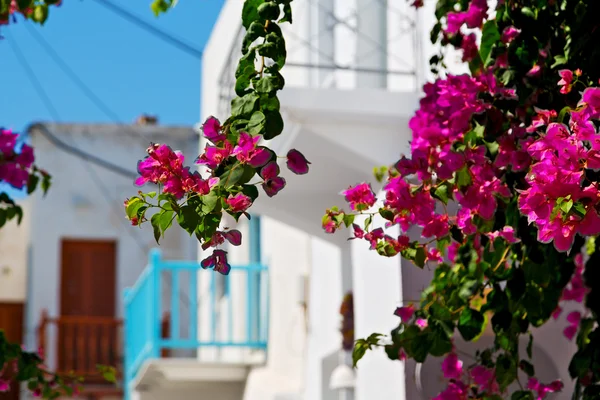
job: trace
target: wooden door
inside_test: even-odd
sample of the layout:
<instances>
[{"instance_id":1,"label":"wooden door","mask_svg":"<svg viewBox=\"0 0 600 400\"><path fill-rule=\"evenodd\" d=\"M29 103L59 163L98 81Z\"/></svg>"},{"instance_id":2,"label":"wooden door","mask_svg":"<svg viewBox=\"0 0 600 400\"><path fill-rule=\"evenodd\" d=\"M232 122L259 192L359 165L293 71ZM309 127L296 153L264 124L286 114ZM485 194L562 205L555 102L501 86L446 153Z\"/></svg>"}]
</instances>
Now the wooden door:
<instances>
[{"instance_id":1,"label":"wooden door","mask_svg":"<svg viewBox=\"0 0 600 400\"><path fill-rule=\"evenodd\" d=\"M110 322L115 320L116 270L116 242L109 241L63 240L61 252L61 278L60 301L61 318L58 329L59 333L58 352L59 371L64 372L74 371L83 375L93 374L97 364L116 366L118 349L118 325Z\"/></svg>"},{"instance_id":2,"label":"wooden door","mask_svg":"<svg viewBox=\"0 0 600 400\"><path fill-rule=\"evenodd\" d=\"M4 333L9 342L17 343L21 343L23 339L23 321L24 305L21 303L0 303L0 328ZM19 400L20 396L20 385L14 380L10 385L11 388L9 392L0 392L0 400ZM9 377L13 372L9 367L5 373L5 377Z\"/></svg>"}]
</instances>

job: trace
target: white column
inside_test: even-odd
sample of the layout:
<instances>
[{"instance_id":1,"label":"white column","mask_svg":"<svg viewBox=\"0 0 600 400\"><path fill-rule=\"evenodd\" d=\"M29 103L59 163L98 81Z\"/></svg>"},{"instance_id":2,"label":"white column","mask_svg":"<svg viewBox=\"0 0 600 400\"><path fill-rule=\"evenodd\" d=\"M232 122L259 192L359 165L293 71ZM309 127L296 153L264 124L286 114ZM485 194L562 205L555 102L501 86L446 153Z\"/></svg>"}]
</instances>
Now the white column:
<instances>
[{"instance_id":1,"label":"white column","mask_svg":"<svg viewBox=\"0 0 600 400\"><path fill-rule=\"evenodd\" d=\"M373 333L380 333L388 335L398 324L398 318L392 314L401 297L402 292L401 283L400 257L387 258L380 256L374 251L369 249L369 245L364 241L354 240L350 241L353 273L355 329L356 338L364 338ZM360 400L380 399L399 400L405 399L404 370L403 363L390 361L384 352L379 349L367 353L358 365L355 397Z\"/></svg>"},{"instance_id":2,"label":"white column","mask_svg":"<svg viewBox=\"0 0 600 400\"><path fill-rule=\"evenodd\" d=\"M313 11L316 15L313 36L318 38L312 43L307 43L308 46L317 46L312 52L313 56L312 62L321 68L315 68L314 75L314 86L319 87L323 85L334 72L333 68L326 68L335 65L335 43L334 36L335 14L334 0L310 0L315 5Z\"/></svg>"},{"instance_id":3,"label":"white column","mask_svg":"<svg viewBox=\"0 0 600 400\"><path fill-rule=\"evenodd\" d=\"M357 87L366 88L387 88L387 73L383 72L387 70L387 60L388 56L387 45L387 0L381 0L377 1L369 0L357 0L356 66L359 68L382 71L378 73L368 72L357 72Z\"/></svg>"}]
</instances>

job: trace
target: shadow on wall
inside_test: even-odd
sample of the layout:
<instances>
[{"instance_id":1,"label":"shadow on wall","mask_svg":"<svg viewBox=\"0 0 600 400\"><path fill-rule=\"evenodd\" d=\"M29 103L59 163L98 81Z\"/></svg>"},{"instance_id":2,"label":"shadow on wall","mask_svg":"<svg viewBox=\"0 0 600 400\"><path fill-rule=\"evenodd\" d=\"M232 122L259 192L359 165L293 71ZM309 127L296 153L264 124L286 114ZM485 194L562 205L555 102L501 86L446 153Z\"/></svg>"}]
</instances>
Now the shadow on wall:
<instances>
[{"instance_id":1,"label":"shadow on wall","mask_svg":"<svg viewBox=\"0 0 600 400\"><path fill-rule=\"evenodd\" d=\"M339 351L336 351L323 358L322 363L322 375L321 380L322 392L322 396L321 400L338 400L338 393L336 390L330 389L329 384L330 379L333 372L339 364L340 358Z\"/></svg>"}]
</instances>

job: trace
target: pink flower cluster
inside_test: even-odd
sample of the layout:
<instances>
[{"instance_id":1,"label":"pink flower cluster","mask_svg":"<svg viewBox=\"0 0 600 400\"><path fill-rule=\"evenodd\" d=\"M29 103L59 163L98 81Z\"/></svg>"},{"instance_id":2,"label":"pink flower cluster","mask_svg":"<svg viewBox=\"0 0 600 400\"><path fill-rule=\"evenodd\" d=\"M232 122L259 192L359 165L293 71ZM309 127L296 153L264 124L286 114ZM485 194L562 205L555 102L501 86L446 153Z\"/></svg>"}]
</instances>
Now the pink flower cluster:
<instances>
[{"instance_id":1,"label":"pink flower cluster","mask_svg":"<svg viewBox=\"0 0 600 400\"><path fill-rule=\"evenodd\" d=\"M179 200L190 194L202 196L212 193L218 196L225 211L237 218L246 213L254 200L246 194L230 188L235 182L229 183L234 169L238 168L240 172L256 172L262 179L261 185L267 196L272 197L285 187L286 181L281 177L275 154L267 148L259 145L261 136L253 136L246 132L241 132L236 136L228 136L227 131L215 117L209 117L202 126L202 133L209 141L201 155L194 162L209 169L210 176L204 179L198 171L191 172L190 167L184 167L185 156L180 152L173 150L165 144L153 144L147 149L148 156L137 164L140 177L135 182L140 186L149 183L161 185L162 193L170 194ZM226 240L235 245L241 244L241 233L235 229L227 231L218 231L202 245L203 249L220 246ZM202 268L211 268L226 275L230 270L225 250L215 249L213 254L202 261ZM299 175L308 173L310 163L299 151L292 149L287 153L286 164L290 171ZM138 217L130 217L134 226L144 221L138 221ZM125 203L126 209L130 203L129 199Z\"/></svg>"},{"instance_id":2,"label":"pink flower cluster","mask_svg":"<svg viewBox=\"0 0 600 400\"><path fill-rule=\"evenodd\" d=\"M560 302L562 303L570 301L581 304L583 301L589 289L585 286L583 277L584 267L583 255L580 253L575 256L575 271L570 281L563 291ZM582 316L579 311L573 311L567 315L568 326L563 331L564 336L569 340L573 340L578 331ZM553 319L558 319L562 313L563 308L559 305L553 314Z\"/></svg>"},{"instance_id":3,"label":"pink flower cluster","mask_svg":"<svg viewBox=\"0 0 600 400\"><path fill-rule=\"evenodd\" d=\"M538 240L543 243L553 242L556 249L563 252L570 250L577 233L586 236L600 234L600 218L595 208L599 204L600 194L596 182L589 181L586 177L586 170L600 170L600 138L592 121L600 119L600 88L588 88L583 93L582 99L577 110L571 111L568 125L551 121L556 114L542 110L534 126L538 129L547 124L545 133L528 145L527 150L534 161L527 176L528 188L519 194L519 209L538 229Z\"/></svg>"},{"instance_id":4,"label":"pink flower cluster","mask_svg":"<svg viewBox=\"0 0 600 400\"><path fill-rule=\"evenodd\" d=\"M390 174L384 188L383 211L389 215L387 226L398 224L404 233L414 226L422 227L422 237L439 239L448 235L452 226L458 227L466 236L478 233L473 218L491 220L494 216L499 198L511 198L511 192L501 178L509 166L514 170L523 170L529 165L529 155L516 143L516 139L524 136L526 130L514 128L500 135L498 155L494 161L490 160L485 145L479 145L473 140L484 128L472 122L475 116L494 117L498 114L490 102L482 100L484 94L493 98L515 98L514 91L501 86L490 71L476 77L465 75L447 77L426 85L424 89L426 96L421 100L419 109L409 123L413 133L410 158L404 157L394 166L399 173ZM369 184L361 183L342 192L352 211L364 212L375 205L376 198ZM369 241L372 249L376 249L379 240L387 241L391 247L398 242L397 252L388 252L393 255L409 246L408 237L401 235L397 240L386 236L380 227L367 233L355 225L354 236ZM454 198L461 207L456 215L438 209L439 202L432 195L441 185L445 185L447 198ZM334 232L341 223L336 217L343 212L336 211L327 215L323 222L324 230ZM489 234L492 238L501 237L511 243L517 242L511 227L505 227ZM442 261L441 253L436 249L425 247L426 257L428 261ZM411 176L416 176L421 184L410 183Z\"/></svg>"},{"instance_id":5,"label":"pink flower cluster","mask_svg":"<svg viewBox=\"0 0 600 400\"><path fill-rule=\"evenodd\" d=\"M9 130L0 129L0 182L4 182L17 189L21 189L27 185L33 164L34 160L34 155L33 148L27 144L23 144L19 153L16 149L18 135Z\"/></svg>"},{"instance_id":6,"label":"pink flower cluster","mask_svg":"<svg viewBox=\"0 0 600 400\"><path fill-rule=\"evenodd\" d=\"M204 180L197 171L192 173L189 167L184 167L183 163L185 158L183 154L178 151L174 151L168 146L164 144L152 144L147 151L149 155L143 160L138 163L138 172L141 176L134 182L138 185L141 186L149 182L151 183L163 185L163 192L171 194L179 199L189 192L197 193L201 195L206 195L219 182L219 178L212 178Z\"/></svg>"},{"instance_id":7,"label":"pink flower cluster","mask_svg":"<svg viewBox=\"0 0 600 400\"><path fill-rule=\"evenodd\" d=\"M446 389L432 400L464 400L468 399L472 388L476 389L480 394L484 394L489 396L500 394L499 386L496 380L495 370L487 368L481 365L477 365L465 371L463 367L463 361L459 359L455 352L450 352L444 359L442 363L442 370L444 377L450 381Z\"/></svg>"},{"instance_id":8,"label":"pink flower cluster","mask_svg":"<svg viewBox=\"0 0 600 400\"><path fill-rule=\"evenodd\" d=\"M480 28L487 16L488 7L487 0L473 0L466 11L460 12L450 12L447 16L447 27L444 31L448 34L453 35L458 33L462 25L466 24L468 28L474 29L475 28Z\"/></svg>"}]
</instances>

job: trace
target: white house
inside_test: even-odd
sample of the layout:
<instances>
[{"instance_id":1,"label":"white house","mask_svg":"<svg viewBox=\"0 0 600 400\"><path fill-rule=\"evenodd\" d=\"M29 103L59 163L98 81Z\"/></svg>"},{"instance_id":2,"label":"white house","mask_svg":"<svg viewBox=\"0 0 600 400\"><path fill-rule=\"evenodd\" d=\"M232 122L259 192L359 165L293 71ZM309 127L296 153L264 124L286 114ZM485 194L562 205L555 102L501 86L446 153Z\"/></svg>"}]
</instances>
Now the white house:
<instances>
[{"instance_id":1,"label":"white house","mask_svg":"<svg viewBox=\"0 0 600 400\"><path fill-rule=\"evenodd\" d=\"M123 350L122 342L123 290L134 283L145 265L150 249L156 246L151 232L130 226L124 214L123 199L136 194L138 189L133 182L136 176L137 161L145 156L145 150L150 142L169 143L183 151L191 162L197 156L198 136L191 128L150 125L74 124L35 123L28 128L27 133L36 153L36 164L51 172L54 184L44 198L40 190L22 203L25 217L20 227L13 223L0 230L0 329L24 327L12 340L22 340L30 350L44 346L48 366L53 370L66 373L72 370L83 376L97 374L96 364L112 365L121 369ZM196 241L180 230L171 230L162 241L163 253L171 259L194 259L197 253ZM87 382L100 385L95 389L118 394L120 390L113 390L92 377Z\"/></svg>"},{"instance_id":2,"label":"white house","mask_svg":"<svg viewBox=\"0 0 600 400\"><path fill-rule=\"evenodd\" d=\"M173 340L159 339L156 329L157 310L149 310L149 318L136 318L131 327L148 324L151 332L143 334L130 354L131 374L124 384L130 396L141 399L298 400L333 400L339 398L365 400L412 400L433 398L443 387L438 359L431 359L420 367L413 362L390 362L382 351L375 351L364 357L354 375L336 367L349 361L340 351L341 344L339 307L345 293L351 289L354 296L355 337L365 337L374 332L389 333L399 322L393 314L394 306L418 299L431 278L431 269L420 270L401 258L386 259L369 250L364 242L347 241L347 234L324 235L320 221L327 207L344 204L339 192L352 184L370 180L373 167L392 164L409 149L408 121L417 108L422 83L431 77L426 62L434 50L428 41L435 1L430 1L418 14L406 0L306 0L293 2L295 24L285 28L289 58L283 72L287 85L280 96L286 128L283 134L268 144L282 155L290 148L300 149L312 163L309 175L297 176L283 172L289 185L273 199L262 196L251 209L259 218L241 224L247 239L241 248L230 249L232 260L239 267L226 279L199 270L197 263L174 263L156 253L142 278L130 292L125 303L133 317L141 314L141 302L151 291L161 289L159 277L162 272L186 274L180 281L198 295L189 300L194 326ZM203 56L201 121L211 115L225 119L233 92L234 74L244 28L239 27L243 0L226 0ZM568 394L570 387L564 364L574 349L561 338L560 329L545 328L533 351L542 364L537 373L543 381L562 377ZM163 347L197 349L194 359L156 359L157 352ZM454 72L465 71L452 52L448 58ZM349 378L350 390L336 391L330 384L343 384L344 378ZM458 346L472 352L472 346L457 342ZM256 284L255 273L267 278ZM489 335L478 344L489 344ZM569 398L559 394L555 399Z\"/></svg>"}]
</instances>

